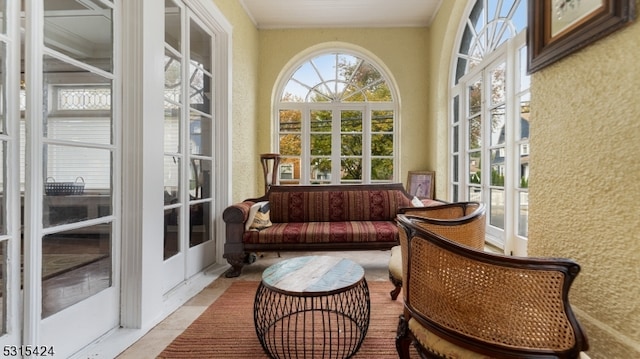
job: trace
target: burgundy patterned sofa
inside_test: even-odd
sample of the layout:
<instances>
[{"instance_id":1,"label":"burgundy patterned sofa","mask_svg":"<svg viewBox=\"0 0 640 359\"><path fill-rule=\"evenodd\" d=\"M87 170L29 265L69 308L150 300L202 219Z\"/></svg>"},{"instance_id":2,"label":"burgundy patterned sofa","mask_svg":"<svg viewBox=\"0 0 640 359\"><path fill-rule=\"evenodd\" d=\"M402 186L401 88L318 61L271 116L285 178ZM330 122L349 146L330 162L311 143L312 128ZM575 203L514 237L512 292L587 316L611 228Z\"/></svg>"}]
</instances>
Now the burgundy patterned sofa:
<instances>
[{"instance_id":1,"label":"burgundy patterned sofa","mask_svg":"<svg viewBox=\"0 0 640 359\"><path fill-rule=\"evenodd\" d=\"M224 257L232 267L226 273L226 277L235 277L240 275L244 265L253 261L249 258L252 252L286 251L309 251L389 249L398 244L398 230L394 219L401 208L412 206L412 198L405 190L401 182L392 184L297 186L272 186L266 196L248 200L229 206L223 213L223 219L226 224L226 240L224 248ZM251 209L268 202L269 211L268 226L260 230L248 229Z\"/></svg>"}]
</instances>

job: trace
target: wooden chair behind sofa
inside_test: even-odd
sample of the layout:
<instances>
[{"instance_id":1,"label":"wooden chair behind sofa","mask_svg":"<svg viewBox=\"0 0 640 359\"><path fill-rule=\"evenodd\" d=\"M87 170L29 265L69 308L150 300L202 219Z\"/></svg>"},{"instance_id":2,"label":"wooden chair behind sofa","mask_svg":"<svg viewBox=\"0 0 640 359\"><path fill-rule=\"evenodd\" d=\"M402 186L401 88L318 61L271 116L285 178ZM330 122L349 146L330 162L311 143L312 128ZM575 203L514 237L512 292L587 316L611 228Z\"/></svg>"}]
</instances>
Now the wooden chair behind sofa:
<instances>
[{"instance_id":1,"label":"wooden chair behind sofa","mask_svg":"<svg viewBox=\"0 0 640 359\"><path fill-rule=\"evenodd\" d=\"M401 212L415 219L415 223L419 225L423 228L434 232L462 244L481 250L484 248L485 240L485 230L486 226L485 221L485 204L477 202L456 202L427 207L421 207L403 208ZM389 279L395 288L390 293L392 299L395 300L401 291L402 285L402 267L403 259L401 255L400 246L392 247L389 263Z\"/></svg>"},{"instance_id":2,"label":"wooden chair behind sofa","mask_svg":"<svg viewBox=\"0 0 640 359\"><path fill-rule=\"evenodd\" d=\"M403 272L404 286L404 313L400 319L396 344L400 358L409 358L410 343L414 343L419 351L429 358L579 358L588 347L587 338L574 315L568 300L569 290L581 267L570 259L548 258L512 257L489 253L458 244L421 227L414 218L399 214L398 221L401 249L406 260Z\"/></svg>"}]
</instances>

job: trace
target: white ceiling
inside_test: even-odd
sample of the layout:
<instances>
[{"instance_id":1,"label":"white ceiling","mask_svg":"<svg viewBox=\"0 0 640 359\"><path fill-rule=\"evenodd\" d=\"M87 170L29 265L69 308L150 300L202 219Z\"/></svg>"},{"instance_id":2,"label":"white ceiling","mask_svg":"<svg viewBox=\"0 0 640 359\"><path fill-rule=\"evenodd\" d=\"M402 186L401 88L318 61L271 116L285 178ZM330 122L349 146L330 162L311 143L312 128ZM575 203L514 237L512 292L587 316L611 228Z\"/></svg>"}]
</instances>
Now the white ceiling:
<instances>
[{"instance_id":1,"label":"white ceiling","mask_svg":"<svg viewBox=\"0 0 640 359\"><path fill-rule=\"evenodd\" d=\"M350 27L422 27L430 25L443 0L239 0L257 27L266 29L273 28Z\"/></svg>"}]
</instances>

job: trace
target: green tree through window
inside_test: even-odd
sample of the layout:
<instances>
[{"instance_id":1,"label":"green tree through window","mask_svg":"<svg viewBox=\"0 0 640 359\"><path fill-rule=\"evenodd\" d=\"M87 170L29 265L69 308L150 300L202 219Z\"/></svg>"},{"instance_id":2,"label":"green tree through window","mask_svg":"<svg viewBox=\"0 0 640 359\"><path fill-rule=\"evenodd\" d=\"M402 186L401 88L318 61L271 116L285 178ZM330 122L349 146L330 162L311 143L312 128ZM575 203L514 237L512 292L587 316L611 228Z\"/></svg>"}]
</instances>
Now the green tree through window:
<instances>
[{"instance_id":1,"label":"green tree through window","mask_svg":"<svg viewBox=\"0 0 640 359\"><path fill-rule=\"evenodd\" d=\"M358 183L391 182L395 177L395 126L396 112L392 92L384 75L374 64L359 56L338 52L332 52L316 56L299 65L285 84L278 104L278 150L283 158L281 163L294 166L294 177L285 183Z\"/></svg>"}]
</instances>

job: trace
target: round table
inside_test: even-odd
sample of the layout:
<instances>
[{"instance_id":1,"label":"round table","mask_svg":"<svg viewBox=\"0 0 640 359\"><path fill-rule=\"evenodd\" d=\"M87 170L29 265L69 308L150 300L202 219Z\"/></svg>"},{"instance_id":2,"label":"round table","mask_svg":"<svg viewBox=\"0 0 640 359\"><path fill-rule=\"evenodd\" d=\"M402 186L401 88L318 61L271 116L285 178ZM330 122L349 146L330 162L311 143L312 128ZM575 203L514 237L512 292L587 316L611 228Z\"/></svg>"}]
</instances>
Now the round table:
<instances>
[{"instance_id":1,"label":"round table","mask_svg":"<svg viewBox=\"0 0 640 359\"><path fill-rule=\"evenodd\" d=\"M349 358L358 351L367 332L370 318L370 295L362 267L351 260L329 256L307 256L284 260L269 267L263 272L262 279L256 293L254 305L254 319L257 335L266 353L273 358Z\"/></svg>"}]
</instances>

